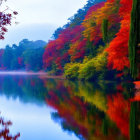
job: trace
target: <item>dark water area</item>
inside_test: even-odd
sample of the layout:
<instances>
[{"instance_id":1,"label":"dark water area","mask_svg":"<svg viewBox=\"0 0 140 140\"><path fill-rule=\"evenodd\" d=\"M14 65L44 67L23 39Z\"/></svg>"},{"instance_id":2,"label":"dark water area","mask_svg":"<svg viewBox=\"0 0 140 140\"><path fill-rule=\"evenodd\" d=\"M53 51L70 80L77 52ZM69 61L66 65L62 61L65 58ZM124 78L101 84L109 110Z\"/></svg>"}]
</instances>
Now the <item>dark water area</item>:
<instances>
[{"instance_id":1,"label":"dark water area","mask_svg":"<svg viewBox=\"0 0 140 140\"><path fill-rule=\"evenodd\" d=\"M44 77L35 76L27 75L29 76L23 75L12 76L0 75L0 119L0 140L4 135L12 138L10 139L29 140L140 140L140 85L135 86L133 83L129 83L103 82L98 83L82 82L79 81L75 82L66 80L52 79L48 79ZM13 123L12 124L5 126L7 124L3 123L9 121ZM9 128L9 132L5 131Z\"/></svg>"}]
</instances>

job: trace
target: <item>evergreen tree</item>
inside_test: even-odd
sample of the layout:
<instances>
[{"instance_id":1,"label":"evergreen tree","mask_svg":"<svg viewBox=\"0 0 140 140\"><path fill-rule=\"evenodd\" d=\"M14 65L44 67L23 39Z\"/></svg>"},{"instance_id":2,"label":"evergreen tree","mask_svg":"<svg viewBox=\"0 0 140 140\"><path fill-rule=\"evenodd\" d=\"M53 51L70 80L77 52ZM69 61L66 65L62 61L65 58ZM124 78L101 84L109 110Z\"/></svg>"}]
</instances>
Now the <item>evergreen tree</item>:
<instances>
[{"instance_id":1,"label":"evergreen tree","mask_svg":"<svg viewBox=\"0 0 140 140\"><path fill-rule=\"evenodd\" d=\"M138 57L139 59L138 52L140 40L140 17L139 19L140 13L140 1L138 0L133 0L133 3L131 15L131 23L130 32L129 47L129 54L130 66L130 70L131 74L134 79L138 76L138 60L139 62Z\"/></svg>"},{"instance_id":2,"label":"evergreen tree","mask_svg":"<svg viewBox=\"0 0 140 140\"><path fill-rule=\"evenodd\" d=\"M106 44L108 41L108 20L106 19L104 19L102 25L102 32L103 36L103 40Z\"/></svg>"}]
</instances>

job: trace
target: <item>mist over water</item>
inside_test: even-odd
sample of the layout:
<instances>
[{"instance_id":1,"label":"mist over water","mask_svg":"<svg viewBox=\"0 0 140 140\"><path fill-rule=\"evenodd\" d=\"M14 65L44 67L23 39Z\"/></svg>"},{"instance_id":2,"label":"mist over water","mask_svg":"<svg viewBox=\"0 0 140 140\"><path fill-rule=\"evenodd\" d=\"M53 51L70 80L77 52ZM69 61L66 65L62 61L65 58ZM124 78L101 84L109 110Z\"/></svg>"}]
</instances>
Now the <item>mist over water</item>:
<instances>
[{"instance_id":1,"label":"mist over water","mask_svg":"<svg viewBox=\"0 0 140 140\"><path fill-rule=\"evenodd\" d=\"M44 75L44 76L48 73L44 72L35 72L21 71L0 71L0 75Z\"/></svg>"}]
</instances>

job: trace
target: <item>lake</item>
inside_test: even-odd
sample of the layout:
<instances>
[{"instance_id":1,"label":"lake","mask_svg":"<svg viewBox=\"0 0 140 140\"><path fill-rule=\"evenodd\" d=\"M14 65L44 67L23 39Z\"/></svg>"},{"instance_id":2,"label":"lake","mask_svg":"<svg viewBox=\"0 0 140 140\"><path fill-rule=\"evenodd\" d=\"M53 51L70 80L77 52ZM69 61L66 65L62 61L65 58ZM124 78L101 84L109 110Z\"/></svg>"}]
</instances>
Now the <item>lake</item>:
<instances>
[{"instance_id":1,"label":"lake","mask_svg":"<svg viewBox=\"0 0 140 140\"><path fill-rule=\"evenodd\" d=\"M20 132L19 140L97 140L95 139L102 140L139 140L140 138L140 88L135 89L135 85L130 82L124 82L120 83L114 82L102 82L98 83L84 82L77 81L75 82L62 79L48 79L44 76L32 75L8 75L0 75L0 109L2 120L6 121L10 120L13 124L9 126L10 132L6 135L10 136L14 136ZM0 128L0 134L2 134L3 129L5 129L2 125Z\"/></svg>"}]
</instances>

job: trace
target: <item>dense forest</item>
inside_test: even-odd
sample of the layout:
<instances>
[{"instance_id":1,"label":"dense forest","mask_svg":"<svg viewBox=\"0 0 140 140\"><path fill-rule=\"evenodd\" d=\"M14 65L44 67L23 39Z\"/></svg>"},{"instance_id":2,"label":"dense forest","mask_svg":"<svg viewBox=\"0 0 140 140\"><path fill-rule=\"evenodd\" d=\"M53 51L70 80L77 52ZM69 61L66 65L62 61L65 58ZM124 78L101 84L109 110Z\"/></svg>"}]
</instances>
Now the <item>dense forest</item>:
<instances>
[{"instance_id":1,"label":"dense forest","mask_svg":"<svg viewBox=\"0 0 140 140\"><path fill-rule=\"evenodd\" d=\"M60 74L64 73L67 78L74 79L82 79L89 80L104 79L106 80L119 78L123 79L127 79L131 77L135 79L140 76L140 51L139 47L140 39L140 20L138 17L140 9L139 8L140 2L137 0L89 0L87 4L81 9L72 17L69 19L69 23L64 26L63 28L59 28L54 34L54 40L50 40L46 47L43 57L44 66L47 71L50 71L51 74Z\"/></svg>"},{"instance_id":2,"label":"dense forest","mask_svg":"<svg viewBox=\"0 0 140 140\"><path fill-rule=\"evenodd\" d=\"M28 39L24 39L19 43L18 47L16 44L14 44L11 46L8 45L4 48L6 49L0 49L0 70L27 70L38 71L43 69L43 63L42 58L45 48L46 42L40 40L36 41L29 41Z\"/></svg>"},{"instance_id":3,"label":"dense forest","mask_svg":"<svg viewBox=\"0 0 140 140\"><path fill-rule=\"evenodd\" d=\"M138 17L140 14L140 4L139 0L88 0L86 5L81 9L79 9L75 15L69 18L69 22L62 27L60 27L55 31L53 35L53 39L48 41L48 42L45 48L36 46L27 40L23 40L23 41L19 43L19 46L13 45L12 47L6 46L6 48L0 50L0 59L1 69L14 70L24 69L36 71L43 70L47 71L51 75L65 75L69 79L94 80L111 80L118 79L122 80L131 79L139 79L140 77L140 20Z\"/></svg>"}]
</instances>

